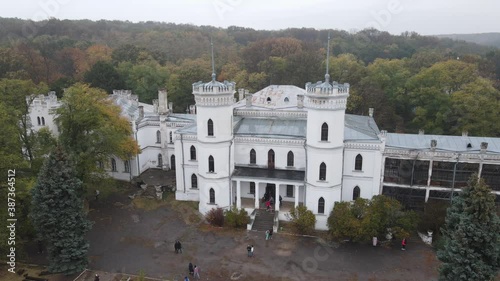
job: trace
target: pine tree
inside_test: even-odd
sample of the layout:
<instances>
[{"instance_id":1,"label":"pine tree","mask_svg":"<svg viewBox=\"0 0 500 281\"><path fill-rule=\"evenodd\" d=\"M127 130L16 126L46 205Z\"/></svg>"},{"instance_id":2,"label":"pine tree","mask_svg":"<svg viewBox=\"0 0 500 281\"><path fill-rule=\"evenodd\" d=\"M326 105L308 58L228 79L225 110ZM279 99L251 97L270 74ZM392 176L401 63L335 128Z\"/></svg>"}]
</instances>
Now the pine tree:
<instances>
[{"instance_id":1,"label":"pine tree","mask_svg":"<svg viewBox=\"0 0 500 281\"><path fill-rule=\"evenodd\" d=\"M87 220L83 209L82 188L82 182L75 175L75 168L64 151L59 147L52 152L40 171L37 182L32 192L32 208L31 215L32 221L39 237L47 245L48 258L50 262L49 271L56 273L72 274L84 270L88 264L87 255L89 244L85 239L85 235L91 227L91 223Z\"/></svg>"},{"instance_id":2,"label":"pine tree","mask_svg":"<svg viewBox=\"0 0 500 281\"><path fill-rule=\"evenodd\" d=\"M445 241L445 247L437 253L438 257L443 263L440 269L440 276L439 280L468 281L472 280L483 281L492 280L496 275L500 266L500 221L495 209L494 195L491 194L490 188L486 185L482 179L478 181L477 176L473 176L470 180L468 186L462 191L458 197L454 198L452 204L447 212L445 227L442 230Z\"/></svg>"}]
</instances>

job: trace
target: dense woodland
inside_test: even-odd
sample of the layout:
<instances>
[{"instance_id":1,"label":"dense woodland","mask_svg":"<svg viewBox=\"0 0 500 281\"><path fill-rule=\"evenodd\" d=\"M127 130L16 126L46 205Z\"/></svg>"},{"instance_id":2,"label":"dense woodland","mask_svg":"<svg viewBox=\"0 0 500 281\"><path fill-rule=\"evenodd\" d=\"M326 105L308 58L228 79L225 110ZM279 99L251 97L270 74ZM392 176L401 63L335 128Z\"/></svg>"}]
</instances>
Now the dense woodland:
<instances>
[{"instance_id":1,"label":"dense woodland","mask_svg":"<svg viewBox=\"0 0 500 281\"><path fill-rule=\"evenodd\" d=\"M221 28L153 22L132 23L119 21L59 20L55 19L39 22L0 18L0 79L32 80L33 88L41 91L52 90L62 97L63 90L77 82L84 82L111 93L113 89L131 89L144 102L150 103L156 96L158 88L167 88L175 112L185 112L187 106L194 103L190 88L193 82L210 79L210 39L214 42L215 49L217 80L234 80L239 88L247 88L252 92L272 84L288 84L304 87L305 82L322 80L325 73L327 34L331 32L330 74L333 80L352 85L347 112L366 115L370 107L375 107L375 118L380 128L393 132L416 132L421 129L434 134L458 134L468 130L469 135L500 136L500 49L460 41L424 36L411 32L395 35L371 29L352 33L338 30L292 29L269 31L238 27Z\"/></svg>"}]
</instances>

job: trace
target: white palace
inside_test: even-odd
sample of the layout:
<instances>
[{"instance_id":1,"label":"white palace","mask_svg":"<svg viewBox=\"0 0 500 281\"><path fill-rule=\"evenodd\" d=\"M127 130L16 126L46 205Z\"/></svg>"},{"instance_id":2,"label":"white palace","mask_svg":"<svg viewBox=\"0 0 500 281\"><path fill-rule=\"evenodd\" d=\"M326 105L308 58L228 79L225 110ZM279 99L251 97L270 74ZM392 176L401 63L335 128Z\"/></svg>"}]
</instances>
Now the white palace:
<instances>
[{"instance_id":1,"label":"white palace","mask_svg":"<svg viewBox=\"0 0 500 281\"><path fill-rule=\"evenodd\" d=\"M149 169L176 170L176 200L198 201L201 214L215 207L226 208L233 206L246 209L251 214L262 206L261 199L266 192L276 198L282 197L283 205L275 204L276 219L286 220L286 215L292 206L304 205L317 216L316 229L326 229L327 218L335 203L341 201L350 201L360 197L369 199L376 195L383 194L395 197L411 208L418 208L431 199L448 199L464 185L473 173L479 173L492 188L499 201L500 195L500 138L453 136L389 133L379 130L373 118L373 109L365 116L345 114L350 85L331 82L327 73L324 81L306 84L305 89L289 85L272 85L252 94L243 89L237 90L234 82L218 82L214 73L210 82L193 82L192 89L196 104L185 114L172 113L172 104L167 102L167 90L160 90L152 105L142 103L129 91L116 91L110 96L122 109L123 115L131 121L135 138L141 148L141 153L127 162L113 157L109 163L109 174L116 179L129 180ZM47 125L57 135L53 112L60 104L54 93L35 97L29 109L34 131Z\"/></svg>"}]
</instances>

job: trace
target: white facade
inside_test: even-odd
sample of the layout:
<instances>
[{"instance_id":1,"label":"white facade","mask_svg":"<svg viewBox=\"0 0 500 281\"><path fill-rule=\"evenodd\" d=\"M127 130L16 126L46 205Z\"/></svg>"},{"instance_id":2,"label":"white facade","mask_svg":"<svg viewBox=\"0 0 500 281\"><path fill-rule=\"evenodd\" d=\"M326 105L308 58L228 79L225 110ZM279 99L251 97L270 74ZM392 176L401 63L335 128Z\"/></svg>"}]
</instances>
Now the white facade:
<instances>
[{"instance_id":1,"label":"white facade","mask_svg":"<svg viewBox=\"0 0 500 281\"><path fill-rule=\"evenodd\" d=\"M380 194L421 198L423 202L450 189L445 167L450 162L459 176L476 170L487 178L498 196L500 189L495 183L500 182L500 139L464 137L391 134L379 130L373 118L373 112L366 116L344 114L350 85L329 82L329 77L325 76L325 82L307 83L305 89L287 85L272 85L254 94L239 89L239 102L234 102L235 84L231 82L216 82L214 75L209 83L193 83L193 92L196 103L196 114L173 114L165 90L159 90L159 97L152 105L140 103L130 91L115 91L111 98L122 108L123 115L131 121L135 137L142 152L127 163L115 157L105 164L110 176L123 180L129 180L148 169L176 169L176 200L199 201L199 212L204 213L215 207L226 208L233 206L244 208L251 213L254 209L263 207L261 199L267 192L278 202L280 195L284 205L275 204L280 219L285 220L291 206L304 205L317 216L316 229L327 229L327 218L337 201L353 201L357 197L369 199ZM30 114L33 130L43 127L42 116L46 127L58 134L54 121L54 109L60 105L54 94L36 97L31 103ZM459 143L463 148L453 146ZM475 164L471 167L464 164Z\"/></svg>"}]
</instances>

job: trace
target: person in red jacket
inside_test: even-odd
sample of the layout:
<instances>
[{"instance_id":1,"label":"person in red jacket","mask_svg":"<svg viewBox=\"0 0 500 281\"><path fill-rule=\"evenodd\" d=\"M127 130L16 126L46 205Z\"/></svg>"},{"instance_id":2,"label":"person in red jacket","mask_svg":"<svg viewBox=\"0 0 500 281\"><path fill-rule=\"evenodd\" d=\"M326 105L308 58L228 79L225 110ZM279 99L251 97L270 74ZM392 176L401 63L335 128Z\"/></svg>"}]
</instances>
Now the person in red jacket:
<instances>
[{"instance_id":1,"label":"person in red jacket","mask_svg":"<svg viewBox=\"0 0 500 281\"><path fill-rule=\"evenodd\" d=\"M403 238L402 242L402 246L401 250L404 250L402 251L406 250L406 238Z\"/></svg>"}]
</instances>

